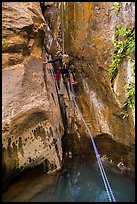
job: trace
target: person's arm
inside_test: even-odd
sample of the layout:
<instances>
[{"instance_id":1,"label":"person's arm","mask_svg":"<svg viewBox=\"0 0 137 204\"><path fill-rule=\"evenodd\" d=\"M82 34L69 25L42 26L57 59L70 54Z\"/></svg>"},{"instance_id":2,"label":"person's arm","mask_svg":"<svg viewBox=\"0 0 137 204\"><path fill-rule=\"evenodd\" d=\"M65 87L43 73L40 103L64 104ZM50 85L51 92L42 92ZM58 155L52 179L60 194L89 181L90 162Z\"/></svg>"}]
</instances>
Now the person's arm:
<instances>
[{"instance_id":1,"label":"person's arm","mask_svg":"<svg viewBox=\"0 0 137 204\"><path fill-rule=\"evenodd\" d=\"M58 61L60 61L60 57L57 57L53 59L48 61L42 63L48 64L46 63L52 63Z\"/></svg>"}]
</instances>

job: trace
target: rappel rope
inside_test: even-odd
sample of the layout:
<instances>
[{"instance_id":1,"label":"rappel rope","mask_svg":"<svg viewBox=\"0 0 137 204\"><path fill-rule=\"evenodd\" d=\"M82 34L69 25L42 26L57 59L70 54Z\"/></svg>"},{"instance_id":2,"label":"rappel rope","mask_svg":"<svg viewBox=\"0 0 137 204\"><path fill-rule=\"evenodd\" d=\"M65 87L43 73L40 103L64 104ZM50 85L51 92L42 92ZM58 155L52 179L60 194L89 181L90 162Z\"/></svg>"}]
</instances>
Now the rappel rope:
<instances>
[{"instance_id":1,"label":"rappel rope","mask_svg":"<svg viewBox=\"0 0 137 204\"><path fill-rule=\"evenodd\" d=\"M99 167L101 174L105 187L108 197L109 201L112 202L116 202L115 198L113 194L112 190L106 175L103 165L101 161L100 156L99 154L93 138L89 128L79 108L78 107L77 103L75 99L75 96L73 86L71 81L71 77L70 80L70 87L72 95L72 99L74 103L77 110L77 111L81 117L82 120L90 136L93 146L96 156ZM64 55L64 18L63 11L64 13L64 8L63 3L65 2L62 2L62 51ZM69 76L70 74L70 69L69 71Z\"/></svg>"},{"instance_id":2,"label":"rappel rope","mask_svg":"<svg viewBox=\"0 0 137 204\"><path fill-rule=\"evenodd\" d=\"M93 146L96 156L99 167L101 174L106 190L108 197L110 202L116 202L116 201L111 188L105 172L102 162L100 158L100 156L97 149L93 138L89 128L81 112L78 107L77 103L75 99L75 96L73 86L70 78L70 86L72 94L72 99L74 103L77 110L77 111L81 117L83 122L86 127L92 141Z\"/></svg>"},{"instance_id":3,"label":"rappel rope","mask_svg":"<svg viewBox=\"0 0 137 204\"><path fill-rule=\"evenodd\" d=\"M62 9L62 16L61 14L62 18L62 52L64 55L64 14L63 16L64 10L64 2L61 3Z\"/></svg>"}]
</instances>

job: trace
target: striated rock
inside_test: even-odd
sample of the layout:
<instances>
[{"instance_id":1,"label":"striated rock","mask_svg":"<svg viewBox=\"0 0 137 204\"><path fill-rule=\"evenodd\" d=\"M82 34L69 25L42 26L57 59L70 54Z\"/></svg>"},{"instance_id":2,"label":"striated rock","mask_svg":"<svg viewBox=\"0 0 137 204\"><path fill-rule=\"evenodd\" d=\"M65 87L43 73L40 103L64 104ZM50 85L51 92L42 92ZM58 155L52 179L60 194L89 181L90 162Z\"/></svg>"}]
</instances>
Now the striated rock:
<instances>
[{"instance_id":1,"label":"striated rock","mask_svg":"<svg viewBox=\"0 0 137 204\"><path fill-rule=\"evenodd\" d=\"M42 61L36 57L32 57L24 64L20 67L16 65L16 68L3 70L3 99L2 103L3 107L3 135L2 139L3 157L2 161L3 163L3 184L18 174L26 168L35 166L43 163L45 172L51 173L60 169L62 165L62 147L61 138L64 132L64 129L60 112L58 101L58 97L56 91L55 85L52 77L46 68L44 77L43 71ZM45 76L47 81L45 81Z\"/></svg>"},{"instance_id":2,"label":"striated rock","mask_svg":"<svg viewBox=\"0 0 137 204\"><path fill-rule=\"evenodd\" d=\"M71 124L75 124L76 118L72 121L71 119L75 114L74 107L70 98L71 97L69 89L66 88L61 80L60 90L54 80L54 73L52 65L43 66L43 61L50 57L47 53L43 52L44 33L45 31L45 37L53 38L47 27L40 26L37 30L37 28L41 22L45 22L40 10L39 3L27 3L3 2L3 66L2 91L2 151L3 187L4 190L12 178L21 173L25 169L34 167L40 164L43 164L43 170L48 173L52 173L58 170L62 167L62 138L65 129L69 131L65 133L66 136L71 133L76 132L77 126L74 128ZM55 50L54 44L49 42L49 51ZM59 97L59 91L65 96Z\"/></svg>"},{"instance_id":3,"label":"striated rock","mask_svg":"<svg viewBox=\"0 0 137 204\"><path fill-rule=\"evenodd\" d=\"M28 55L32 52L33 48L33 47L37 46L40 47L41 45L40 40L39 43L34 42L33 40L34 38L36 42L37 37L37 33L35 33L35 29L42 23L46 23L41 11L39 2L3 2L2 5L2 50L4 54L2 55L3 67L4 68L14 65L22 63ZM16 56L19 55L20 57ZM39 56L39 51L38 54ZM14 52L14 57L13 55Z\"/></svg>"},{"instance_id":4,"label":"striated rock","mask_svg":"<svg viewBox=\"0 0 137 204\"><path fill-rule=\"evenodd\" d=\"M50 74L45 71L45 76L41 57L44 38L44 31L41 29L37 29L45 20L41 12L40 4L37 2L29 3L21 2L3 2L2 7L2 18L3 22L2 26L2 42L3 58L2 62L3 68L7 68L3 72L2 108L3 132L2 142L3 146L3 157L2 161L3 171L3 189L11 179L26 168L35 166L43 162L45 172L53 172L61 168L62 162L61 163L62 157L61 137L64 128L62 122L59 106L54 108L54 114L51 110L51 106L55 104L48 91L48 87L52 85L46 85L47 75ZM55 86L53 85L53 90L51 89L56 94ZM53 99L58 101L57 94ZM52 119L55 112L55 120ZM53 81L53 77L49 79ZM55 105L59 105L57 101Z\"/></svg>"},{"instance_id":5,"label":"striated rock","mask_svg":"<svg viewBox=\"0 0 137 204\"><path fill-rule=\"evenodd\" d=\"M129 117L125 119L124 115L126 114L124 104L127 97L124 88L126 83L133 81L132 76L133 71L131 70L132 64L125 60L121 63L118 72L113 82L115 83L112 86L108 70L112 59L112 54L115 50L113 43L115 27L119 24L122 26L127 26L134 29L135 23L135 2L118 2L120 10L116 13L113 2L79 2L75 3L71 2L64 4L64 13L65 47L65 51L71 55L74 61L76 73L76 78L80 81L77 92L77 100L81 109L89 124L94 137L99 134L107 133L111 135L113 139L119 142L130 146L134 141L135 136L134 132L135 128L134 117L134 111L127 110Z\"/></svg>"},{"instance_id":6,"label":"striated rock","mask_svg":"<svg viewBox=\"0 0 137 204\"><path fill-rule=\"evenodd\" d=\"M44 2L46 8L41 12L40 2L2 2L2 19L3 23L2 32L2 64L3 68L2 89L2 148L3 188L15 176L25 169L31 167L42 164L45 172L52 173L61 169L62 163L63 153L72 157L79 154L89 156L93 153L92 144L87 131L79 115L76 110L72 101L69 86L65 86L60 77L60 86L54 80L54 75L56 72L58 64L44 66L42 62L55 56L56 51L62 47L62 15L61 11L62 2ZM76 74L75 76L79 82L75 87L76 99L86 121L94 137L104 134L108 135L114 140L128 146L134 145L134 110L129 110L130 114L129 119L123 118L124 114L123 104L126 97L123 88L124 84L131 76L130 70L131 64L127 67L127 63L123 62L125 69L119 72L114 81L113 88L108 73L108 67L111 62L111 55L114 50L113 43L113 34L115 27L118 22L134 27L134 2L130 4L123 2L120 5L121 12L116 17L112 2L75 2L64 2L64 11L65 51L69 53L71 58L74 62ZM132 13L132 17L127 19L127 18Z\"/></svg>"}]
</instances>

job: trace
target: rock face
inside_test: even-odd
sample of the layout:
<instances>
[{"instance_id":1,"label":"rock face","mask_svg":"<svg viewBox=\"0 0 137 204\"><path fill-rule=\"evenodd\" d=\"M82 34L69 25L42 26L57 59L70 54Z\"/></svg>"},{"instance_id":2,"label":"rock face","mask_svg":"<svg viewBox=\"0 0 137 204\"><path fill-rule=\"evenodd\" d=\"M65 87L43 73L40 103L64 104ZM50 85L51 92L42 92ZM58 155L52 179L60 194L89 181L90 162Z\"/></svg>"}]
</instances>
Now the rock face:
<instances>
[{"instance_id":1,"label":"rock face","mask_svg":"<svg viewBox=\"0 0 137 204\"><path fill-rule=\"evenodd\" d=\"M65 51L69 53L71 58L74 62L77 80L79 81L78 85L74 89L77 96L76 99L85 119L89 126L94 137L104 135L108 135L114 140L129 146L134 142L134 113L130 110L129 118L123 118L124 111L123 104L125 93L121 96L123 86L121 77L129 78L119 72L114 81L113 88L108 73L108 67L111 60L111 54L114 50L112 41L115 24L119 21L122 23L128 23L131 27L134 26L134 4L121 2L121 13L115 18L113 3L91 2L64 2L63 8L61 2L45 2L44 7L38 2L2 2L2 64L3 68L2 87L2 149L3 187L5 187L8 181L26 168L33 167L42 163L45 172L52 173L60 169L62 165L63 152L69 152L70 155L83 154L90 156L93 150L91 149L92 143L82 121L73 104L69 87L64 85L61 77L60 84L55 83L54 76L57 70L58 63L53 66L49 64L45 66L42 62L54 57L57 50L61 48L63 43L62 36L62 21L64 18ZM64 17L62 14L62 8L64 9ZM125 70L128 64L125 62ZM132 14L132 18L127 18ZM130 71L129 63L128 67Z\"/></svg>"},{"instance_id":2,"label":"rock face","mask_svg":"<svg viewBox=\"0 0 137 204\"><path fill-rule=\"evenodd\" d=\"M34 45L35 47L36 44L37 48L41 47L40 38L38 44L36 40L38 34L39 33L35 32L37 28L40 24L45 22L43 15L42 15L40 7L38 2L34 3L28 2L29 3L23 2L3 2L2 5L2 49L3 53L2 58L2 64L3 68L22 63L32 52ZM41 54L39 50L37 50L37 56Z\"/></svg>"},{"instance_id":3,"label":"rock face","mask_svg":"<svg viewBox=\"0 0 137 204\"><path fill-rule=\"evenodd\" d=\"M124 86L128 83L135 80L131 77L133 73L132 68L133 63L124 58L112 83L109 74L108 70L112 60L112 55L115 50L113 42L114 38L114 33L117 25L126 26L132 29L135 25L135 2L121 2L116 5L111 2L76 2L64 3L64 8L65 46L65 51L71 55L74 60L76 71L76 78L80 81L78 88L77 95L78 99L77 100L85 116L89 122L94 137L100 134L109 134L114 140L129 146L134 142L135 133L134 132L135 123L134 116L134 109L127 108L126 110L124 104L127 98ZM128 111L128 118L124 118L125 112Z\"/></svg>"},{"instance_id":4,"label":"rock face","mask_svg":"<svg viewBox=\"0 0 137 204\"><path fill-rule=\"evenodd\" d=\"M2 161L3 167L3 188L5 187L8 181L26 168L35 166L43 162L44 171L50 173L59 170L62 165L62 144L61 139L64 132L64 128L56 88L52 71L52 65L45 67L42 62L47 59L45 54L42 55L42 47L44 40L44 31L41 29L37 30L34 28L44 22L46 26L45 20L41 12L40 4L36 2L31 3L13 2L3 2L3 44L3 67L2 96L3 94L2 104L3 112L2 110L3 130L2 144L3 152L3 157Z\"/></svg>"},{"instance_id":5,"label":"rock face","mask_svg":"<svg viewBox=\"0 0 137 204\"><path fill-rule=\"evenodd\" d=\"M78 151L73 151L73 154L77 154L82 150L76 147L81 142L77 135L80 135L78 128L75 124L77 120L76 113L71 98L71 94L69 88L66 88L61 79L59 87L54 78L55 71L50 63L45 66L42 62L52 58L51 57L59 47L57 41L52 34L49 26L43 17L39 3L16 3L12 2L10 3L4 2L3 5L3 65L2 92L2 145L2 149L3 153L2 157L3 179L3 189L7 186L9 181L25 169L34 167L42 163L43 165L43 170L48 173L52 173L58 171L62 166L62 159L63 155L62 148L62 138L67 137L70 135L76 134L76 140L78 143L73 145L73 149ZM11 64L11 56L14 56L14 59ZM22 60L17 60L20 55ZM86 144L83 143L86 151ZM63 94L63 98L59 93L59 92ZM44 48L43 44L45 44L46 51Z\"/></svg>"},{"instance_id":6,"label":"rock face","mask_svg":"<svg viewBox=\"0 0 137 204\"><path fill-rule=\"evenodd\" d=\"M58 100L54 84L52 84L53 80L47 70L45 74L46 74L47 83L50 85L45 84L42 67L42 62L35 57L31 57L26 65L24 63L24 69L19 69L7 70L7 69L3 71L3 97L5 97L5 102L3 99L3 142L2 140L3 148L3 171L4 177L7 181L7 176L14 176L18 173L24 169L28 167L33 167L43 162L45 171L49 173L57 170L61 168L62 162L62 149L61 136L63 135L64 131ZM6 90L10 85L11 89ZM50 88L50 92L46 90ZM38 77L34 77L35 74Z\"/></svg>"}]
</instances>

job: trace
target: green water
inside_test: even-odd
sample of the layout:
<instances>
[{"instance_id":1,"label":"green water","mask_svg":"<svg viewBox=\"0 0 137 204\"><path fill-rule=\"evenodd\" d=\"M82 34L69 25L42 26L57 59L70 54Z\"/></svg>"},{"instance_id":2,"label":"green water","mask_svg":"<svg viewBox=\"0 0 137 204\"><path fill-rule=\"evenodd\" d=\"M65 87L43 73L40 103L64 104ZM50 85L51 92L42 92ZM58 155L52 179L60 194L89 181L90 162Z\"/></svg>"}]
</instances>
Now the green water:
<instances>
[{"instance_id":1,"label":"green water","mask_svg":"<svg viewBox=\"0 0 137 204\"><path fill-rule=\"evenodd\" d=\"M78 158L73 158L67 160L65 167L66 171L58 177L59 176L48 176L44 174L40 175L40 172L35 172L28 173L20 178L20 179L10 186L3 196L3 202L9 201L36 202L109 202L102 179L100 172L97 165L96 165L95 161L88 159L89 160ZM109 181L114 195L117 202L135 202L135 183L133 177L132 179L126 176L121 175L113 172L107 169L106 172Z\"/></svg>"},{"instance_id":2,"label":"green water","mask_svg":"<svg viewBox=\"0 0 137 204\"><path fill-rule=\"evenodd\" d=\"M89 160L85 161L85 159L81 159L75 158L76 159L71 159L66 167L66 172L60 176L56 189L55 191L54 189L54 194L51 200L47 199L47 195L45 191L44 190L32 199L29 201L35 201L33 202L39 201L44 202L42 201L67 202L109 202L102 179L101 175L97 167L98 166L93 165L91 160ZM117 174L110 171L106 171L107 175L114 195L117 202L134 202L135 200L135 184L133 179L120 175Z\"/></svg>"}]
</instances>

